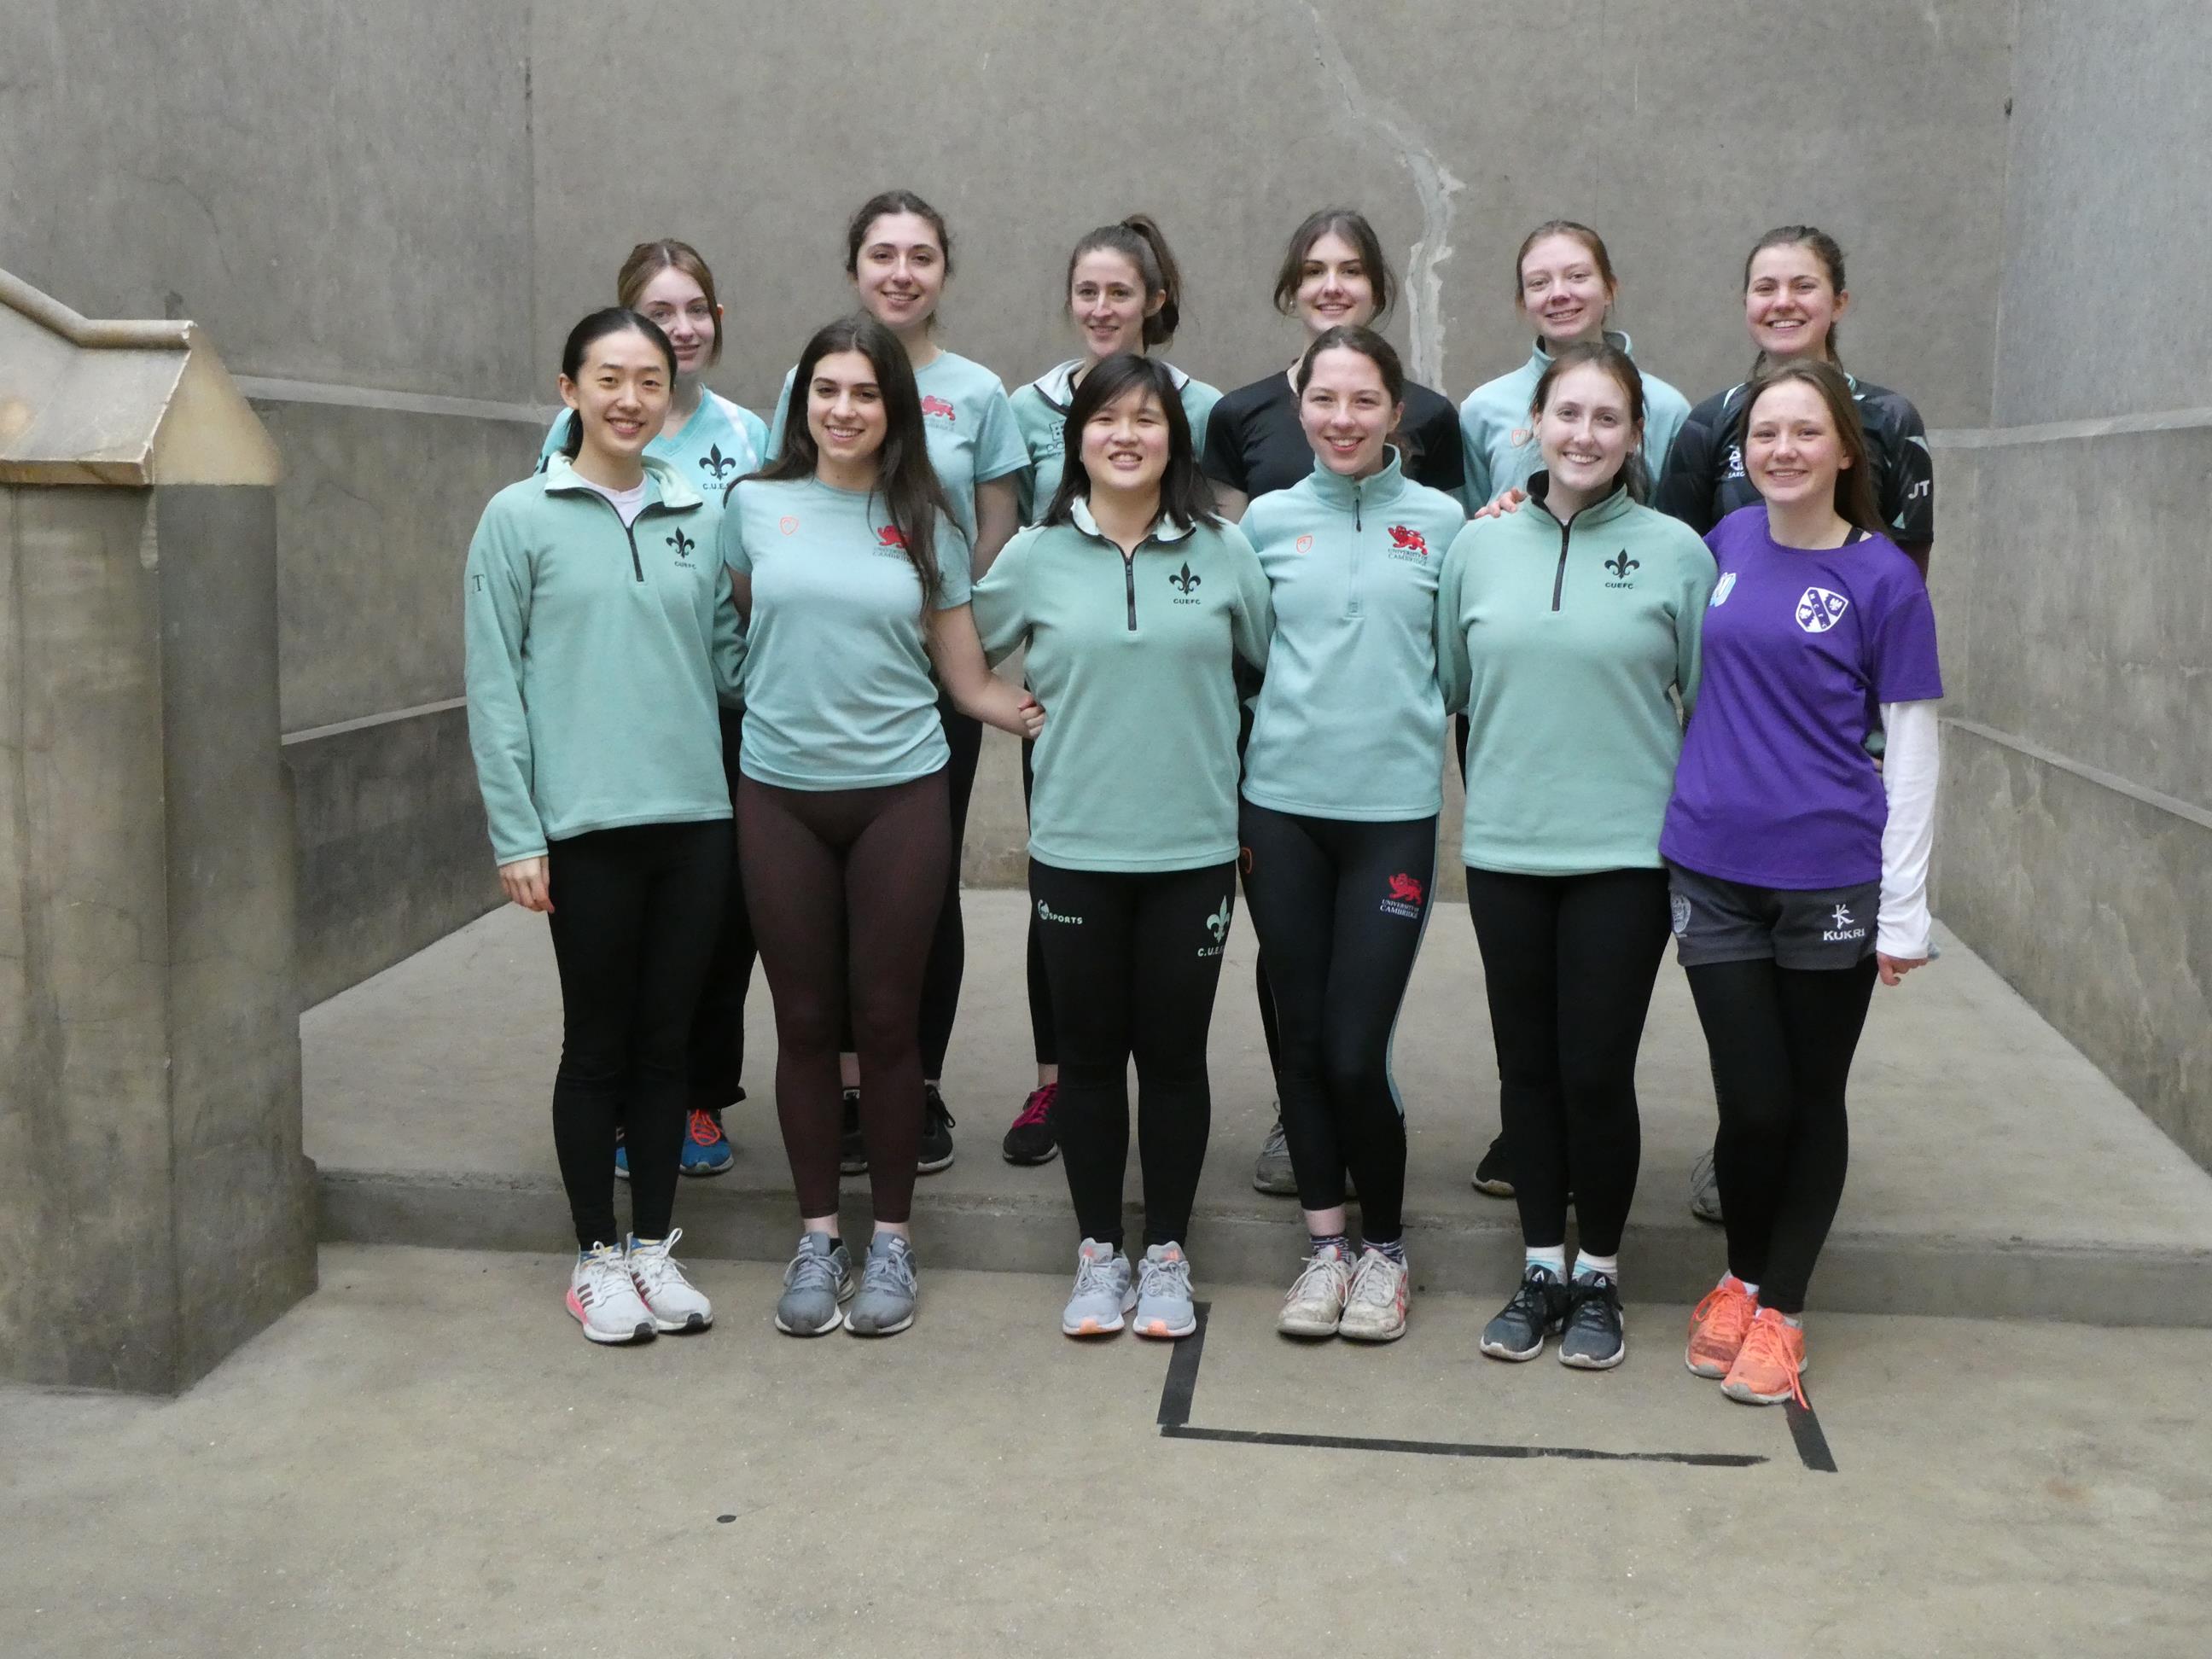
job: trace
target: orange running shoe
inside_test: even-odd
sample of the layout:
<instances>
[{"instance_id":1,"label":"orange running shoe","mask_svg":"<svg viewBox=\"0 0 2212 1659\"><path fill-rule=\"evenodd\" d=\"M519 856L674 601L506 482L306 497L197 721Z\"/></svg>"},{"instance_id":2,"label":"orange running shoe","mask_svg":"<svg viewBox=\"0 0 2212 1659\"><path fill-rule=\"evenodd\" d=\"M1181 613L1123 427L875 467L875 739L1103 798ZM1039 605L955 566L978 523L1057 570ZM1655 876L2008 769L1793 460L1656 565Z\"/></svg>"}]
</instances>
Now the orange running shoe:
<instances>
[{"instance_id":1,"label":"orange running shoe","mask_svg":"<svg viewBox=\"0 0 2212 1659\"><path fill-rule=\"evenodd\" d=\"M1757 1302L1738 1278L1729 1273L1695 1306L1691 1319L1686 1357L1686 1368L1695 1376L1714 1379L1728 1376L1758 1313Z\"/></svg>"},{"instance_id":2,"label":"orange running shoe","mask_svg":"<svg viewBox=\"0 0 2212 1659\"><path fill-rule=\"evenodd\" d=\"M1803 1331L1771 1308L1759 1310L1723 1384L1723 1394L1745 1404L1770 1405L1794 1398L1802 1406L1806 1404L1799 1378L1806 1365Z\"/></svg>"}]
</instances>

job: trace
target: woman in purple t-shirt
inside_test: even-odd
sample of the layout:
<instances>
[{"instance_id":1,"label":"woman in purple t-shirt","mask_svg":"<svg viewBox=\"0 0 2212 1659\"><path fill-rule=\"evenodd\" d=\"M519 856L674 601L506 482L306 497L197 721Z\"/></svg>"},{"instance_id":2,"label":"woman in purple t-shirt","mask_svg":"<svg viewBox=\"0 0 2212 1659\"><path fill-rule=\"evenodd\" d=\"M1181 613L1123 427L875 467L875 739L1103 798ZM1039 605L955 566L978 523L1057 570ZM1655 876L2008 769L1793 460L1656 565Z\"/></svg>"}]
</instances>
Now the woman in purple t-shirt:
<instances>
[{"instance_id":1,"label":"woman in purple t-shirt","mask_svg":"<svg viewBox=\"0 0 2212 1659\"><path fill-rule=\"evenodd\" d=\"M1840 1200L1847 1159L1846 1079L1877 977L1892 986L1929 956L1927 890L1937 769L1935 702L1942 696L1931 608L1917 569L1881 527L1867 441L1846 380L1829 364L1800 361L1772 368L1750 387L1737 439L1761 502L1731 512L1706 537L1719 568L1704 625L1702 691L1686 735L1659 847L1669 866L1673 928L1710 1048L1722 1119L1717 1153L1729 1270L1692 1314L1686 1360L1694 1375L1720 1378L1731 1398L1765 1405L1797 1396L1805 1359L1801 1318L1808 1279ZM1874 726L1887 731L1886 758L1879 769L1863 744Z\"/></svg>"}]
</instances>

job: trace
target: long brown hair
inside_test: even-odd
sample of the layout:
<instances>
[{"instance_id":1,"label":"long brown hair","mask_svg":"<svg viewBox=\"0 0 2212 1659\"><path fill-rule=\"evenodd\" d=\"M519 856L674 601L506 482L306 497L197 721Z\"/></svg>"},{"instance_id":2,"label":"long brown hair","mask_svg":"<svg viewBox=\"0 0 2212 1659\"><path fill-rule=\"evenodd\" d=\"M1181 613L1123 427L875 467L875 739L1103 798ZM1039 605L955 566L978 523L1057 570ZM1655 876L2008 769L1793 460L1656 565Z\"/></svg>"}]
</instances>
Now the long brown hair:
<instances>
[{"instance_id":1,"label":"long brown hair","mask_svg":"<svg viewBox=\"0 0 2212 1659\"><path fill-rule=\"evenodd\" d=\"M925 612L933 607L942 583L934 538L939 516L953 517L949 501L929 459L917 385L906 350L887 327L872 316L861 312L824 325L806 343L793 373L785 416L782 453L751 477L772 482L812 478L819 463L819 449L807 419L807 401L815 368L824 356L856 351L870 361L886 415L886 432L878 455L872 496L879 494L922 586Z\"/></svg>"},{"instance_id":2,"label":"long brown hair","mask_svg":"<svg viewBox=\"0 0 2212 1659\"><path fill-rule=\"evenodd\" d=\"M1881 515L1873 475L1873 460L1862 419L1848 380L1838 368L1829 363L1799 360L1763 369L1748 387L1736 426L1734 440L1741 453L1747 453L1747 437L1754 410L1762 395L1779 386L1796 381L1811 386L1822 397L1848 465L1838 470L1834 488L1834 509L1846 522L1871 535L1890 535L1890 529Z\"/></svg>"},{"instance_id":3,"label":"long brown hair","mask_svg":"<svg viewBox=\"0 0 2212 1659\"><path fill-rule=\"evenodd\" d=\"M1835 238L1814 226L1798 224L1775 228L1759 238L1746 258L1741 289L1747 294L1753 264L1759 252L1778 247L1803 246L1820 263L1833 294L1840 296L1847 292L1844 253ZM1832 319L1823 344L1828 361L1840 368L1837 325ZM1763 349L1753 364L1753 376L1759 376L1768 365Z\"/></svg>"},{"instance_id":4,"label":"long brown hair","mask_svg":"<svg viewBox=\"0 0 2212 1659\"><path fill-rule=\"evenodd\" d=\"M1556 351L1534 390L1530 410L1532 422L1542 413L1559 380L1573 368L1586 365L1596 367L1612 377L1625 393L1638 437L1608 488L1626 488L1632 500L1642 504L1650 494L1650 483L1640 440L1646 416L1646 401L1641 374L1628 353L1607 341L1574 341Z\"/></svg>"},{"instance_id":5,"label":"long brown hair","mask_svg":"<svg viewBox=\"0 0 2212 1659\"><path fill-rule=\"evenodd\" d=\"M1278 274L1273 296L1278 310L1286 316L1293 313L1305 262L1314 246L1325 235L1334 233L1352 246L1370 282L1376 307L1369 325L1377 325L1388 315L1397 298L1398 283L1384 253L1379 237L1364 215L1351 208L1339 206L1322 209L1305 219L1292 234Z\"/></svg>"},{"instance_id":6,"label":"long brown hair","mask_svg":"<svg viewBox=\"0 0 2212 1659\"><path fill-rule=\"evenodd\" d=\"M722 319L713 274L702 258L690 244L672 239L659 239L635 245L617 276L617 301L621 307L637 311L644 289L664 270L676 269L696 281L713 316L713 337L708 361L710 366L720 362L723 343Z\"/></svg>"}]
</instances>

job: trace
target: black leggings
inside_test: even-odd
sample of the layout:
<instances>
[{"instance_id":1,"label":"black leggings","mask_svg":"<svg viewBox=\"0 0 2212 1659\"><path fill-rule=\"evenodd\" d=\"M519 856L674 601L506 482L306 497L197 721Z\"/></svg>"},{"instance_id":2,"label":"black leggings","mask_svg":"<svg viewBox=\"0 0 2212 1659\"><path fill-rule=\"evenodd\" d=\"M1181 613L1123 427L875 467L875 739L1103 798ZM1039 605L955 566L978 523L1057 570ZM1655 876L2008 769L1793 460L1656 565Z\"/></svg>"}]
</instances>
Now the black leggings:
<instances>
[{"instance_id":1,"label":"black leggings","mask_svg":"<svg viewBox=\"0 0 2212 1659\"><path fill-rule=\"evenodd\" d=\"M731 824L723 821L617 828L555 841L549 846L550 925L562 996L562 1047L551 1101L556 1153L580 1249L622 1241L613 1205L615 1130L624 1126L635 1231L641 1238L665 1237L670 1228L685 1109L687 1039L731 878Z\"/></svg>"},{"instance_id":2,"label":"black leggings","mask_svg":"<svg viewBox=\"0 0 2212 1659\"><path fill-rule=\"evenodd\" d=\"M719 1110L743 1097L741 1084L744 1047L744 1009L757 952L741 878L729 879L714 951L708 965L690 1033L688 1103L694 1109ZM724 769L734 813L743 725L742 710L720 710Z\"/></svg>"},{"instance_id":3,"label":"black leggings","mask_svg":"<svg viewBox=\"0 0 2212 1659\"><path fill-rule=\"evenodd\" d=\"M1795 1316L1804 1308L1810 1277L1840 1202L1848 1164L1847 1079L1878 973L1872 957L1848 969L1788 969L1767 958L1698 966L1686 969L1708 1043L1721 1117L1716 1153L1731 1273L1759 1286L1760 1304Z\"/></svg>"},{"instance_id":4,"label":"black leggings","mask_svg":"<svg viewBox=\"0 0 2212 1659\"><path fill-rule=\"evenodd\" d=\"M1427 921L1438 821L1356 822L1289 815L1246 802L1240 813L1246 898L1261 948L1266 952L1282 1046L1277 1075L1283 1122L1303 1209L1322 1212L1344 1204L1348 1167L1360 1193L1363 1237L1375 1243L1401 1239L1407 1140L1401 1107L1389 1071L1392 1036Z\"/></svg>"},{"instance_id":5,"label":"black leggings","mask_svg":"<svg viewBox=\"0 0 2212 1659\"><path fill-rule=\"evenodd\" d=\"M880 788L808 792L768 786L747 776L739 783L738 817L748 902L774 1001L778 1042L776 1107L803 1219L837 1212L841 1115L839 1044L849 1017L861 1071L861 1133L868 1158L874 1218L898 1224L909 1219L922 1122L922 1064L917 1037L921 981L951 853L944 772Z\"/></svg>"},{"instance_id":6,"label":"black leggings","mask_svg":"<svg viewBox=\"0 0 2212 1659\"><path fill-rule=\"evenodd\" d=\"M1526 1246L1564 1245L1571 1184L1582 1248L1601 1257L1617 1254L1634 1193L1640 1160L1640 1127L1634 1073L1650 1000L1669 929L1668 880L1664 869L1627 869L1557 877L1467 870L1468 902L1481 954L1498 1062L1503 1131Z\"/></svg>"},{"instance_id":7,"label":"black leggings","mask_svg":"<svg viewBox=\"0 0 2212 1659\"><path fill-rule=\"evenodd\" d=\"M1026 977L1035 1062L1040 1066L1058 1065L1057 1032L1053 1013L1049 981L1045 968L1040 922L1033 906L1026 930ZM1034 741L1024 741L1022 747L1022 775L1025 818L1029 810L1034 789Z\"/></svg>"},{"instance_id":8,"label":"black leggings","mask_svg":"<svg viewBox=\"0 0 2212 1659\"><path fill-rule=\"evenodd\" d=\"M1139 1079L1139 1122L1147 1244L1183 1242L1188 1235L1211 1122L1206 1042L1234 898L1234 863L1158 873L1096 872L1057 868L1030 860L1030 881L1058 1026L1061 1072L1052 1126L1061 1150L1079 1229L1084 1237L1119 1245L1122 1238L1121 1200L1130 1129L1127 1075L1133 1054Z\"/></svg>"}]
</instances>

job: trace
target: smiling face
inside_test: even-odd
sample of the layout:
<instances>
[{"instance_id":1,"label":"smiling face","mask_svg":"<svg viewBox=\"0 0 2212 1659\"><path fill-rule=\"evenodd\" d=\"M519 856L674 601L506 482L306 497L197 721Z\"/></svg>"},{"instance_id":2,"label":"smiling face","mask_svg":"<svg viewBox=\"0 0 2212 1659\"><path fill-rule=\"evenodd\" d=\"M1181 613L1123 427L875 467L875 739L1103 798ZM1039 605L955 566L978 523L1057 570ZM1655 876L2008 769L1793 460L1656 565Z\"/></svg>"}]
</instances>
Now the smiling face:
<instances>
[{"instance_id":1,"label":"smiling face","mask_svg":"<svg viewBox=\"0 0 2212 1659\"><path fill-rule=\"evenodd\" d=\"M672 379L667 359L656 343L632 328L602 336L586 347L578 378L562 375L558 385L564 401L576 414L584 446L624 465L635 462L662 428L669 404Z\"/></svg>"},{"instance_id":2,"label":"smiling face","mask_svg":"<svg viewBox=\"0 0 2212 1659\"><path fill-rule=\"evenodd\" d=\"M1376 314L1374 274L1367 270L1355 246L1340 234L1331 230L1319 237L1306 252L1294 296L1294 309L1311 335L1337 325L1366 325Z\"/></svg>"},{"instance_id":3,"label":"smiling face","mask_svg":"<svg viewBox=\"0 0 2212 1659\"><path fill-rule=\"evenodd\" d=\"M1169 423L1159 398L1149 386L1137 386L1091 414L1081 435L1081 458L1094 492L1102 489L1140 493L1157 490L1165 472L1170 445Z\"/></svg>"},{"instance_id":4,"label":"smiling face","mask_svg":"<svg viewBox=\"0 0 2212 1659\"><path fill-rule=\"evenodd\" d=\"M1164 293L1146 294L1141 272L1127 256L1110 249L1093 248L1076 260L1071 276L1068 300L1069 312L1083 337L1087 361L1094 363L1116 353L1145 353L1144 324L1164 303Z\"/></svg>"},{"instance_id":5,"label":"smiling face","mask_svg":"<svg viewBox=\"0 0 2212 1659\"><path fill-rule=\"evenodd\" d=\"M700 283L685 271L672 266L662 270L641 290L634 308L663 328L676 352L678 374L688 378L699 376L712 362L718 337L721 314L720 307L710 305Z\"/></svg>"},{"instance_id":6,"label":"smiling face","mask_svg":"<svg viewBox=\"0 0 2212 1659\"><path fill-rule=\"evenodd\" d=\"M1299 404L1300 423L1320 465L1338 475L1358 477L1374 473L1384 465L1388 439L1402 414L1402 405L1392 402L1379 365L1362 351L1334 346L1315 356Z\"/></svg>"},{"instance_id":7,"label":"smiling face","mask_svg":"<svg viewBox=\"0 0 2212 1659\"><path fill-rule=\"evenodd\" d=\"M1765 390L1747 413L1745 448L1746 471L1755 488L1771 507L1794 507L1814 501L1832 502L1836 496L1836 480L1850 462L1826 401L1814 387L1800 380L1785 380Z\"/></svg>"},{"instance_id":8,"label":"smiling face","mask_svg":"<svg viewBox=\"0 0 2212 1659\"><path fill-rule=\"evenodd\" d=\"M863 352L851 350L823 354L816 362L807 388L807 426L822 460L848 465L873 457L884 444L889 421L874 366Z\"/></svg>"},{"instance_id":9,"label":"smiling face","mask_svg":"<svg viewBox=\"0 0 2212 1659\"><path fill-rule=\"evenodd\" d=\"M1615 298L1594 254L1578 237L1556 233L1540 239L1530 247L1521 261L1519 304L1527 319L1540 337L1555 347L1578 340L1602 338L1605 317Z\"/></svg>"},{"instance_id":10,"label":"smiling face","mask_svg":"<svg viewBox=\"0 0 2212 1659\"><path fill-rule=\"evenodd\" d=\"M1788 244L1759 250L1751 261L1745 294L1746 321L1753 343L1771 359L1782 362L1798 357L1826 358L1829 330L1849 309L1850 295L1835 290L1825 264L1813 249L1802 244Z\"/></svg>"},{"instance_id":11,"label":"smiling face","mask_svg":"<svg viewBox=\"0 0 2212 1659\"><path fill-rule=\"evenodd\" d=\"M1539 445L1553 483L1586 496L1610 489L1641 439L1641 428L1633 418L1629 395L1613 375L1595 363L1583 363L1565 371L1553 382L1535 427Z\"/></svg>"},{"instance_id":12,"label":"smiling face","mask_svg":"<svg viewBox=\"0 0 2212 1659\"><path fill-rule=\"evenodd\" d=\"M879 215L867 228L857 253L853 279L863 307L893 331L907 337L927 326L941 295L945 278L945 254L930 220L909 211Z\"/></svg>"}]
</instances>

